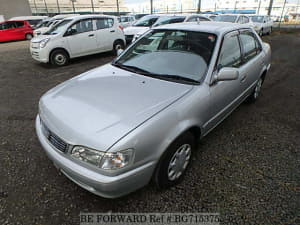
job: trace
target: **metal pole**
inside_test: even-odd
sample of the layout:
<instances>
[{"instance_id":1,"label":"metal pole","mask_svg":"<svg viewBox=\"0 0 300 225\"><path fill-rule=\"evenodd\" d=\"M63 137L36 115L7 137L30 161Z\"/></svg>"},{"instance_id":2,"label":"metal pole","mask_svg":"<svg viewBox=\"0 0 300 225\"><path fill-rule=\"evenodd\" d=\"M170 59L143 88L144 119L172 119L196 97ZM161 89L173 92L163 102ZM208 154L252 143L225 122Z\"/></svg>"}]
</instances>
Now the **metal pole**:
<instances>
[{"instance_id":1,"label":"metal pole","mask_svg":"<svg viewBox=\"0 0 300 225\"><path fill-rule=\"evenodd\" d=\"M197 13L200 13L201 11L201 0L198 0L198 6Z\"/></svg>"},{"instance_id":2,"label":"metal pole","mask_svg":"<svg viewBox=\"0 0 300 225\"><path fill-rule=\"evenodd\" d=\"M94 8L94 4L93 0L91 0L92 12L94 13L95 12Z\"/></svg>"},{"instance_id":3,"label":"metal pole","mask_svg":"<svg viewBox=\"0 0 300 225\"><path fill-rule=\"evenodd\" d=\"M259 4L257 14L259 14L261 6L261 0L259 2Z\"/></svg>"},{"instance_id":4,"label":"metal pole","mask_svg":"<svg viewBox=\"0 0 300 225\"><path fill-rule=\"evenodd\" d=\"M36 15L37 13L37 9L36 0L34 0L34 4L36 11Z\"/></svg>"},{"instance_id":5,"label":"metal pole","mask_svg":"<svg viewBox=\"0 0 300 225\"><path fill-rule=\"evenodd\" d=\"M153 0L150 0L150 14L153 14Z\"/></svg>"},{"instance_id":6,"label":"metal pole","mask_svg":"<svg viewBox=\"0 0 300 225\"><path fill-rule=\"evenodd\" d=\"M47 5L46 0L44 0L45 8L48 15L49 15L49 13Z\"/></svg>"},{"instance_id":7,"label":"metal pole","mask_svg":"<svg viewBox=\"0 0 300 225\"><path fill-rule=\"evenodd\" d=\"M214 10L216 13L217 9L217 3L215 3L215 8Z\"/></svg>"},{"instance_id":8,"label":"metal pole","mask_svg":"<svg viewBox=\"0 0 300 225\"><path fill-rule=\"evenodd\" d=\"M273 0L270 0L268 11L268 14L270 17L272 9L273 5Z\"/></svg>"},{"instance_id":9,"label":"metal pole","mask_svg":"<svg viewBox=\"0 0 300 225\"><path fill-rule=\"evenodd\" d=\"M116 0L117 8L117 15L120 16L119 4L119 0Z\"/></svg>"},{"instance_id":10,"label":"metal pole","mask_svg":"<svg viewBox=\"0 0 300 225\"><path fill-rule=\"evenodd\" d=\"M284 11L287 0L285 0L284 3L281 15L279 23L279 29L281 25L281 22Z\"/></svg>"},{"instance_id":11,"label":"metal pole","mask_svg":"<svg viewBox=\"0 0 300 225\"><path fill-rule=\"evenodd\" d=\"M75 9L74 2L75 1L77 0L71 0L73 9L73 13L75 13Z\"/></svg>"},{"instance_id":12,"label":"metal pole","mask_svg":"<svg viewBox=\"0 0 300 225\"><path fill-rule=\"evenodd\" d=\"M235 13L236 13L237 3L237 1L235 1L234 12Z\"/></svg>"},{"instance_id":13,"label":"metal pole","mask_svg":"<svg viewBox=\"0 0 300 225\"><path fill-rule=\"evenodd\" d=\"M60 11L59 0L55 1L57 2L58 14L60 14Z\"/></svg>"}]
</instances>

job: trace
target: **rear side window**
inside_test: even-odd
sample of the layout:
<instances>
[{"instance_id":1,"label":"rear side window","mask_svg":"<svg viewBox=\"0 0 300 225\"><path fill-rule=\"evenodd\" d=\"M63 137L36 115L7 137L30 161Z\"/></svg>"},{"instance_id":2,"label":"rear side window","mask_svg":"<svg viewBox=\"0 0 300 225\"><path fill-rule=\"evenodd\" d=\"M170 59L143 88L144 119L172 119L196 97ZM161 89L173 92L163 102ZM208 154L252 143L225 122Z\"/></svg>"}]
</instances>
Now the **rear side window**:
<instances>
[{"instance_id":1,"label":"rear side window","mask_svg":"<svg viewBox=\"0 0 300 225\"><path fill-rule=\"evenodd\" d=\"M22 27L24 26L24 22L18 21L16 22L15 23L17 28Z\"/></svg>"},{"instance_id":2,"label":"rear side window","mask_svg":"<svg viewBox=\"0 0 300 225\"><path fill-rule=\"evenodd\" d=\"M114 20L111 18L99 18L101 19L96 19L96 26L97 30L102 29L110 28L113 27L114 23Z\"/></svg>"},{"instance_id":3,"label":"rear side window","mask_svg":"<svg viewBox=\"0 0 300 225\"><path fill-rule=\"evenodd\" d=\"M253 33L249 31L245 31L247 32L242 32L240 35L241 44L243 49L244 54L243 55L244 61L246 62L250 60L260 53L261 49L260 43L259 42Z\"/></svg>"},{"instance_id":4,"label":"rear side window","mask_svg":"<svg viewBox=\"0 0 300 225\"><path fill-rule=\"evenodd\" d=\"M249 23L249 18L244 16L244 23Z\"/></svg>"},{"instance_id":5,"label":"rear side window","mask_svg":"<svg viewBox=\"0 0 300 225\"><path fill-rule=\"evenodd\" d=\"M224 67L239 67L241 64L241 51L238 36L237 32L233 34L227 34L224 38L222 46L219 57L218 69L220 69Z\"/></svg>"}]
</instances>

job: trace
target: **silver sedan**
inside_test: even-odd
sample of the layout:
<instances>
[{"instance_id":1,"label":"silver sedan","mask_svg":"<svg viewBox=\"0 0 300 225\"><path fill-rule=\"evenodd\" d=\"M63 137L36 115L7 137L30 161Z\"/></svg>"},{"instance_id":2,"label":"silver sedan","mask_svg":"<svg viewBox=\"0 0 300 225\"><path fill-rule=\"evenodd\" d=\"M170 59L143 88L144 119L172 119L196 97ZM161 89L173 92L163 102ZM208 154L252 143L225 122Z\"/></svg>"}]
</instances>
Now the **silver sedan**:
<instances>
[{"instance_id":1,"label":"silver sedan","mask_svg":"<svg viewBox=\"0 0 300 225\"><path fill-rule=\"evenodd\" d=\"M214 22L195 23L166 25L152 29L141 37L110 64L89 71L59 85L46 93L40 100L39 113L36 119L36 129L38 137L46 153L60 171L73 181L90 192L108 198L115 198L125 195L146 185L152 180L161 188L167 188L181 181L191 161L198 140L206 135L244 101L253 102L259 97L263 83L270 66L271 51L269 45L263 42L253 29L245 25Z\"/></svg>"}]
</instances>

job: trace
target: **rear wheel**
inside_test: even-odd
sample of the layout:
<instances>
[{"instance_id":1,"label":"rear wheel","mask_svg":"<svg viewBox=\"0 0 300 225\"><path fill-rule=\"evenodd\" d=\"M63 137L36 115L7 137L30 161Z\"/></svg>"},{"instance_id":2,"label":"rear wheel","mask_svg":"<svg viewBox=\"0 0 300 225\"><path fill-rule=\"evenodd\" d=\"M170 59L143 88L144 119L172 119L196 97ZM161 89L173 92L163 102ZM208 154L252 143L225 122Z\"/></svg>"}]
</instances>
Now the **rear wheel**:
<instances>
[{"instance_id":1,"label":"rear wheel","mask_svg":"<svg viewBox=\"0 0 300 225\"><path fill-rule=\"evenodd\" d=\"M69 57L66 51L65 51L61 49L57 49L59 50L55 50L51 53L50 60L51 64L57 66L62 66L67 65L69 61Z\"/></svg>"},{"instance_id":2,"label":"rear wheel","mask_svg":"<svg viewBox=\"0 0 300 225\"><path fill-rule=\"evenodd\" d=\"M118 50L126 48L125 47L125 45L123 41L119 40L115 41L115 42L113 46L113 53L116 57L118 53Z\"/></svg>"},{"instance_id":3,"label":"rear wheel","mask_svg":"<svg viewBox=\"0 0 300 225\"><path fill-rule=\"evenodd\" d=\"M190 163L192 157L192 153L195 147L195 137L189 132L184 134L175 140L165 152L160 160L155 172L154 176L154 180L156 184L159 188L167 188L175 185L181 181Z\"/></svg>"},{"instance_id":4,"label":"rear wheel","mask_svg":"<svg viewBox=\"0 0 300 225\"><path fill-rule=\"evenodd\" d=\"M263 82L263 78L261 77L257 82L255 88L252 93L248 98L247 100L251 103L256 101L260 95Z\"/></svg>"},{"instance_id":5,"label":"rear wheel","mask_svg":"<svg viewBox=\"0 0 300 225\"><path fill-rule=\"evenodd\" d=\"M33 37L33 35L29 33L25 35L26 40L31 40Z\"/></svg>"}]
</instances>

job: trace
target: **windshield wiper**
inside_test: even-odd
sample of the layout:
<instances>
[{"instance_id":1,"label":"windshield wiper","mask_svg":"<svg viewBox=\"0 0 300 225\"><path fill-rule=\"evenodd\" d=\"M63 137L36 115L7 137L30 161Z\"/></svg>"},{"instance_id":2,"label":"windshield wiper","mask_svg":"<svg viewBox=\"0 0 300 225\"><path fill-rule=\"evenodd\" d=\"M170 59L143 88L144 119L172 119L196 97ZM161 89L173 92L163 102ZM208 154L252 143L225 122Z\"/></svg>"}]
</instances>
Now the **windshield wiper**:
<instances>
[{"instance_id":1,"label":"windshield wiper","mask_svg":"<svg viewBox=\"0 0 300 225\"><path fill-rule=\"evenodd\" d=\"M120 68L127 70L131 72L138 73L140 73L144 75L151 75L151 73L150 72L135 66L126 65L118 63L112 63L112 65L113 65Z\"/></svg>"},{"instance_id":2,"label":"windshield wiper","mask_svg":"<svg viewBox=\"0 0 300 225\"><path fill-rule=\"evenodd\" d=\"M159 79L171 80L184 81L189 83L200 84L200 82L196 80L189 78L177 75L160 74L153 74L152 73L153 77L161 78Z\"/></svg>"},{"instance_id":3,"label":"windshield wiper","mask_svg":"<svg viewBox=\"0 0 300 225\"><path fill-rule=\"evenodd\" d=\"M124 69L129 71L132 72L155 78L159 79L168 80L173 80L187 82L187 83L200 84L200 82L196 80L189 78L177 75L159 74L152 73L148 71L135 66L125 65L118 63L112 63L112 65L116 66L116 67Z\"/></svg>"}]
</instances>

